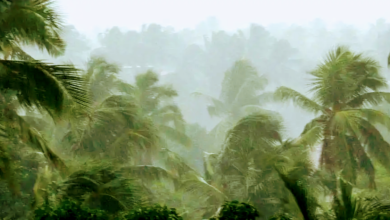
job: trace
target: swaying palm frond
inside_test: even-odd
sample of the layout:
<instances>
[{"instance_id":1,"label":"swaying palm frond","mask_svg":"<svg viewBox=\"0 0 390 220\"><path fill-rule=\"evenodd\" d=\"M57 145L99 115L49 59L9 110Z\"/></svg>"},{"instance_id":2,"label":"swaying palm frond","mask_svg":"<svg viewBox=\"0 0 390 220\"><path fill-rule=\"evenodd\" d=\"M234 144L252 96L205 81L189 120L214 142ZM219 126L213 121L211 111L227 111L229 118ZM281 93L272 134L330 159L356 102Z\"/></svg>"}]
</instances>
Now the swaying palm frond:
<instances>
[{"instance_id":1,"label":"swaying palm frond","mask_svg":"<svg viewBox=\"0 0 390 220\"><path fill-rule=\"evenodd\" d=\"M5 38L11 36L19 43L26 44L33 44L37 45L39 49L48 51L50 55L56 56L60 55L64 52L65 46L64 41L59 36L62 26L62 21L59 15L52 6L53 2L50 0L28 0L24 1L9 1L11 2L4 1L0 2L2 8L2 12L0 16L0 41Z\"/></svg>"},{"instance_id":2,"label":"swaying palm frond","mask_svg":"<svg viewBox=\"0 0 390 220\"><path fill-rule=\"evenodd\" d=\"M278 169L276 169L284 183L285 183L286 188L291 192L294 197L299 208L305 220L315 220L317 219L315 215L315 210L317 206L317 203L315 199L309 190L310 186L308 186L306 181L305 180L303 176L299 179L295 176L296 177L292 177Z\"/></svg>"},{"instance_id":3,"label":"swaying palm frond","mask_svg":"<svg viewBox=\"0 0 390 220\"><path fill-rule=\"evenodd\" d=\"M49 161L53 163L56 168L64 172L66 167L62 160L50 149L47 144L46 141L36 129L30 127L30 125L23 120L23 118L12 111L8 111L7 127L14 128L17 133L11 135L16 135L25 143L39 151L43 153Z\"/></svg>"},{"instance_id":4,"label":"swaying palm frond","mask_svg":"<svg viewBox=\"0 0 390 220\"><path fill-rule=\"evenodd\" d=\"M387 167L390 156L388 152L390 145L385 141L380 133L374 125L382 125L386 128L390 128L390 117L379 111L371 109L362 109L362 107L379 104L384 101L390 102L390 93L378 91L382 88L387 88L387 80L379 73L380 67L378 62L361 54L355 54L344 47L339 47L329 53L325 61L309 74L313 77L309 92L314 92L314 98L311 100L292 90L284 87L279 88L275 93L275 99L285 101L291 99L303 108L311 112L323 114L307 124L300 138L295 142L309 146L316 144L318 140L322 140L322 149L320 163L332 172L341 171L345 178L352 182L356 181L358 169L364 171L369 177L370 187L375 188L375 171L370 156L378 160Z\"/></svg>"},{"instance_id":5,"label":"swaying palm frond","mask_svg":"<svg viewBox=\"0 0 390 220\"><path fill-rule=\"evenodd\" d=\"M8 60L10 58L11 60L15 60L33 61L34 59L20 48L17 43L16 40L12 39L12 37L8 36L6 36L1 39L0 40L0 54L1 52L4 56L4 60Z\"/></svg>"},{"instance_id":6,"label":"swaying palm frond","mask_svg":"<svg viewBox=\"0 0 390 220\"><path fill-rule=\"evenodd\" d=\"M387 59L388 68L390 65L390 53L388 56L388 61Z\"/></svg>"},{"instance_id":7,"label":"swaying palm frond","mask_svg":"<svg viewBox=\"0 0 390 220\"><path fill-rule=\"evenodd\" d=\"M201 177L197 175L189 174L184 176L184 180L182 181L181 188L184 192L192 193L196 195L202 196L204 195L207 197L214 197L219 198L220 202L224 200L222 199L227 199L227 196L218 189L215 187L209 184Z\"/></svg>"},{"instance_id":8,"label":"swaying palm frond","mask_svg":"<svg viewBox=\"0 0 390 220\"><path fill-rule=\"evenodd\" d=\"M134 178L142 179L143 181L148 182L155 181L159 181L163 180L163 179L172 181L176 183L179 180L167 170L161 167L149 165L139 165L135 166L130 166L122 167L121 170L122 171L127 173Z\"/></svg>"},{"instance_id":9,"label":"swaying palm frond","mask_svg":"<svg viewBox=\"0 0 390 220\"><path fill-rule=\"evenodd\" d=\"M255 114L245 117L238 122L235 127L228 132L227 136L229 145L232 147L237 143L241 143L234 147L252 146L255 142L258 147L272 146L272 145L277 142L281 143L282 139L280 133L282 127L279 115L275 115L271 114L273 112L267 112L270 114ZM248 145L243 143L248 142Z\"/></svg>"},{"instance_id":10,"label":"swaying palm frond","mask_svg":"<svg viewBox=\"0 0 390 220\"><path fill-rule=\"evenodd\" d=\"M213 104L208 106L208 111L211 117L212 116L221 116L221 115L226 113L226 104L221 101L217 99L207 95L203 94L199 92L195 92L191 94L197 97L203 97Z\"/></svg>"},{"instance_id":11,"label":"swaying palm frond","mask_svg":"<svg viewBox=\"0 0 390 220\"><path fill-rule=\"evenodd\" d=\"M128 156L132 155L133 150L146 150L148 155L156 151L156 145L158 138L153 124L146 118L140 115L138 107L130 96L122 95L117 95L115 96L111 96L104 100L92 113L89 117L85 117L82 121L78 122L76 132L70 135L72 142L76 144L77 149L74 149L98 154L104 152L106 156L112 155L116 155L125 160L129 160ZM110 151L107 153L108 147L109 147ZM108 128L110 132L106 132Z\"/></svg>"},{"instance_id":12,"label":"swaying palm frond","mask_svg":"<svg viewBox=\"0 0 390 220\"><path fill-rule=\"evenodd\" d=\"M291 100L302 108L310 112L316 113L321 112L323 112L325 109L315 102L301 94L292 89L283 86L278 88L275 92L274 96L276 100L280 101L284 101Z\"/></svg>"},{"instance_id":13,"label":"swaying palm frond","mask_svg":"<svg viewBox=\"0 0 390 220\"><path fill-rule=\"evenodd\" d=\"M267 83L267 79L264 77L258 75L257 71L251 64L248 60L242 59L235 62L233 66L227 71L226 70L224 79L222 83L222 87L221 91L220 98L223 102L230 105L235 102L239 103L247 99L252 97L250 96L255 96L257 91L264 89L264 88ZM252 103L245 103L248 104L254 104Z\"/></svg>"},{"instance_id":14,"label":"swaying palm frond","mask_svg":"<svg viewBox=\"0 0 390 220\"><path fill-rule=\"evenodd\" d=\"M381 134L369 121L361 119L360 122L360 128L362 136L360 141L367 147L367 151L370 156L373 157L379 161L384 167L390 171L388 168L389 168L390 164L388 159L390 156L389 154L390 144L384 140Z\"/></svg>"},{"instance_id":15,"label":"swaying palm frond","mask_svg":"<svg viewBox=\"0 0 390 220\"><path fill-rule=\"evenodd\" d=\"M123 87L125 83L117 79L117 76L120 71L119 65L107 62L104 58L100 57L91 57L87 64L87 69L85 75L85 80L88 84L89 91L88 91L91 98L94 102L98 102L106 98L111 95L114 89L120 90L119 87L121 86Z\"/></svg>"},{"instance_id":16,"label":"swaying palm frond","mask_svg":"<svg viewBox=\"0 0 390 220\"><path fill-rule=\"evenodd\" d=\"M124 174L117 170L115 170L109 167L101 167L97 166L90 170L82 170L72 173L62 186L63 191L62 196L73 198L83 202L90 206L103 209L110 212L114 213L128 209L136 206L140 201L137 200L137 192L133 180L123 176Z\"/></svg>"},{"instance_id":17,"label":"swaying palm frond","mask_svg":"<svg viewBox=\"0 0 390 220\"><path fill-rule=\"evenodd\" d=\"M362 106L369 105L367 106L377 105L385 101L388 103L390 103L390 93L382 92L368 92L370 93L365 93L357 96L355 97L346 104L348 106L352 108L360 107Z\"/></svg>"},{"instance_id":18,"label":"swaying palm frond","mask_svg":"<svg viewBox=\"0 0 390 220\"><path fill-rule=\"evenodd\" d=\"M311 90L314 94L315 99L323 106L334 106L334 104L342 105L357 96L368 92L375 91L381 88L387 88L387 81L380 75L379 71L380 67L378 63L370 58L363 57L363 54L354 54L344 47L338 47L335 51L331 51L328 56L328 59L315 70L310 73L314 77Z\"/></svg>"},{"instance_id":19,"label":"swaying palm frond","mask_svg":"<svg viewBox=\"0 0 390 220\"><path fill-rule=\"evenodd\" d=\"M50 113L60 113L64 111L65 100L70 100L82 106L88 107L89 103L83 83L83 79L76 73L79 71L71 66L46 64L38 61L31 62L17 61L10 61L0 60L0 76L2 79L0 83L0 88L3 90L11 90L18 91L17 97L20 103L28 107L34 106L45 109Z\"/></svg>"},{"instance_id":20,"label":"swaying palm frond","mask_svg":"<svg viewBox=\"0 0 390 220\"><path fill-rule=\"evenodd\" d=\"M169 138L183 145L183 146L190 147L192 142L190 138L184 133L183 133L176 129L169 126L160 125L159 127L159 131L163 134L167 136Z\"/></svg>"}]
</instances>

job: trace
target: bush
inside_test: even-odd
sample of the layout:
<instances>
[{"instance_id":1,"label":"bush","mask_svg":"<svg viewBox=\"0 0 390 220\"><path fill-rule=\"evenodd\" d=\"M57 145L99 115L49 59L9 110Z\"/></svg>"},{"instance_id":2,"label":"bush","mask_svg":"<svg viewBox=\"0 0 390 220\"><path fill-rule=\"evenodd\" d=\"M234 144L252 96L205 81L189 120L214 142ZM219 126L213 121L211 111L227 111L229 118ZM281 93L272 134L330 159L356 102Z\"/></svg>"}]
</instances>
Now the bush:
<instances>
[{"instance_id":1,"label":"bush","mask_svg":"<svg viewBox=\"0 0 390 220\"><path fill-rule=\"evenodd\" d=\"M69 219L76 220L104 220L108 219L108 215L104 211L95 209L91 209L83 207L76 203L72 201L68 200L63 200L57 208L55 209L48 205L44 205L34 211L34 219L37 220L45 219L46 220L71 220Z\"/></svg>"},{"instance_id":2,"label":"bush","mask_svg":"<svg viewBox=\"0 0 390 220\"><path fill-rule=\"evenodd\" d=\"M155 205L156 206L138 208L130 212L129 214L125 215L125 219L130 220L182 220L183 218L179 216L174 208L169 209L165 206Z\"/></svg>"},{"instance_id":3,"label":"bush","mask_svg":"<svg viewBox=\"0 0 390 220\"><path fill-rule=\"evenodd\" d=\"M236 201L233 201L229 202L225 202L222 206L217 217L210 218L210 220L254 220L257 218L255 217L260 217L260 215L256 208L246 203Z\"/></svg>"}]
</instances>

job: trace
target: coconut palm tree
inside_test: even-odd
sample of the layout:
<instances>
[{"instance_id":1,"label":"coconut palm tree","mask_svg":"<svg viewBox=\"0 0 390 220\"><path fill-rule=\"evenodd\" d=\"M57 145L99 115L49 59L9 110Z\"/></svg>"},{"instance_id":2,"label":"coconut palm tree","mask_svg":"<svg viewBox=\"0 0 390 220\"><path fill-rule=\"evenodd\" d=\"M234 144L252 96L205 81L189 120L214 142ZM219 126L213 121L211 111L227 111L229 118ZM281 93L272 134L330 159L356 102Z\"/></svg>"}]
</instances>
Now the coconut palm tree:
<instances>
[{"instance_id":1,"label":"coconut palm tree","mask_svg":"<svg viewBox=\"0 0 390 220\"><path fill-rule=\"evenodd\" d=\"M157 143L159 138L155 129L152 121L148 118L143 117L140 112L138 106L134 104L135 100L128 96L124 95L112 95L95 107L86 115L81 113L77 121L64 137L72 146L72 150L76 153L80 155L86 154L90 156L101 158L115 158L115 162L121 163L125 162L131 162L135 164L140 164L150 165L152 162L152 154L157 151Z\"/></svg>"},{"instance_id":2,"label":"coconut palm tree","mask_svg":"<svg viewBox=\"0 0 390 220\"><path fill-rule=\"evenodd\" d=\"M91 97L93 103L99 103L108 97L114 94L115 90L123 82L117 78L117 76L121 70L117 64L109 62L101 57L93 56L87 61L87 66L84 77L89 86L89 93Z\"/></svg>"},{"instance_id":3,"label":"coconut palm tree","mask_svg":"<svg viewBox=\"0 0 390 220\"><path fill-rule=\"evenodd\" d=\"M283 171L277 168L277 170L287 189L291 192L300 210L302 215L305 220L340 220L345 219L349 220L356 219L363 220L386 219L390 218L390 202L387 200L379 199L375 197L361 198L353 195L353 188L352 184L341 177L338 178L338 187L337 196L334 196L331 210L324 210L318 203L316 195L312 189L316 187L317 182L312 181L315 177L312 172L297 172L298 169L308 170L303 167L297 168L300 166L289 169Z\"/></svg>"},{"instance_id":4,"label":"coconut palm tree","mask_svg":"<svg viewBox=\"0 0 390 220\"><path fill-rule=\"evenodd\" d=\"M390 129L390 117L380 111L368 108L372 105L375 105L384 101L390 102L390 93L379 91L388 86L386 80L379 72L380 67L377 62L360 54L355 54L343 47L339 47L335 50L330 52L326 60L310 73L312 77L310 92L314 93L312 100L292 89L280 86L275 93L276 100L283 101L291 100L302 108L318 115L318 116L306 125L301 137L306 146L313 146L321 142L322 148L320 159L320 165L333 172L342 170L345 179L354 183L357 177L357 171L363 170L368 176L370 181L370 187L375 187L375 170L373 165L372 158L376 159L387 168L390 168L389 157L390 144L385 141L375 125L380 124Z\"/></svg>"},{"instance_id":5,"label":"coconut palm tree","mask_svg":"<svg viewBox=\"0 0 390 220\"><path fill-rule=\"evenodd\" d=\"M132 89L123 87L126 85L122 85L120 91L126 92L134 97L141 110L142 114L151 118L156 128L161 135L169 139L185 146L191 146L191 140L185 133L185 122L178 106L171 100L179 94L170 86L162 85L157 85L159 79L157 74L152 71L147 71L146 73L137 75L136 78L134 87Z\"/></svg>"},{"instance_id":6,"label":"coconut palm tree","mask_svg":"<svg viewBox=\"0 0 390 220\"><path fill-rule=\"evenodd\" d=\"M256 70L247 59L242 59L235 62L232 68L225 72L225 76L222 83L222 87L219 99L199 93L194 93L195 95L199 95L207 98L212 103L208 107L209 114L213 117L222 117L221 121L210 133L216 140L215 145L219 146L223 142L226 132L230 129L243 117L247 115L261 110L260 103L266 100L268 93L258 94L259 91L263 90L267 82L265 77L258 75Z\"/></svg>"},{"instance_id":7,"label":"coconut palm tree","mask_svg":"<svg viewBox=\"0 0 390 220\"><path fill-rule=\"evenodd\" d=\"M297 149L303 151L295 146L300 143L294 143L297 141L282 141L282 130L281 118L277 113L269 111L250 115L243 118L227 133L225 145L219 154L206 154L205 160L206 174L207 179L210 184L219 187L229 198L242 201L247 201L253 204L261 213L266 218L274 214L280 207L291 212L295 212L293 204L291 199L288 195L283 183L274 169L275 164L288 162L292 156L298 157L298 153L293 154L293 150Z\"/></svg>"},{"instance_id":8,"label":"coconut palm tree","mask_svg":"<svg viewBox=\"0 0 390 220\"><path fill-rule=\"evenodd\" d=\"M114 162L121 163L128 162L135 164L152 164L152 154L157 152L157 144L159 137L150 116L144 115L142 109L133 95L134 86L126 83L117 78L120 69L116 64L108 62L103 58L99 57L91 57L87 64L87 68L83 76L86 82L86 89L93 102L92 108L87 111L76 106L70 106L71 119L68 128L63 136L63 140L69 144L74 152L78 155L86 155L99 158L115 158Z\"/></svg>"},{"instance_id":9,"label":"coconut palm tree","mask_svg":"<svg viewBox=\"0 0 390 220\"><path fill-rule=\"evenodd\" d=\"M63 163L48 147L43 137L16 112L22 108L34 108L43 113L47 113L56 119L66 111L65 105L72 103L81 107L87 107L89 102L82 81L77 69L70 65L54 65L35 60L20 48L24 45L36 45L39 49L47 51L50 55L57 56L64 52L65 44L58 34L61 29L62 23L61 19L52 6L53 1L45 0L28 0L26 1L0 1L0 53L4 56L0 61L0 95L1 109L0 126L2 131L1 141L2 162L1 168L2 172L6 177L11 171L10 166L12 161L6 156L8 151L5 146L11 147L11 140L18 140L27 146L32 146L41 152L58 167L63 167ZM14 141L12 147L20 143Z\"/></svg>"}]
</instances>

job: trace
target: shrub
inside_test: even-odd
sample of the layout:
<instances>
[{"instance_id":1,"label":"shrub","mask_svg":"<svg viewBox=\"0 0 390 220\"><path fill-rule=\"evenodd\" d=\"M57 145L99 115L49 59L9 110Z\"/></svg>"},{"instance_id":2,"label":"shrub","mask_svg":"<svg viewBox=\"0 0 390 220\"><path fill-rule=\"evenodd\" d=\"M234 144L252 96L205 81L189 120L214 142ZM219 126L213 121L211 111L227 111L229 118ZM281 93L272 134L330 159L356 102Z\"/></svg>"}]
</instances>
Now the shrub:
<instances>
[{"instance_id":1,"label":"shrub","mask_svg":"<svg viewBox=\"0 0 390 220\"><path fill-rule=\"evenodd\" d=\"M210 218L210 220L254 220L257 218L255 217L260 217L260 215L256 208L246 203L236 201L233 201L229 202L225 202L222 206L217 217Z\"/></svg>"},{"instance_id":2,"label":"shrub","mask_svg":"<svg viewBox=\"0 0 390 220\"><path fill-rule=\"evenodd\" d=\"M70 200L63 200L57 208L55 209L48 205L44 205L40 207L34 211L34 219L37 220L43 219L48 220L71 220L69 219L76 220L104 220L108 219L108 215L102 210L94 209L90 209L82 206Z\"/></svg>"},{"instance_id":3,"label":"shrub","mask_svg":"<svg viewBox=\"0 0 390 220\"><path fill-rule=\"evenodd\" d=\"M168 209L166 206L154 205L155 206L147 207L142 207L134 210L129 213L129 214L125 215L125 219L132 220L182 220L183 218L178 215L176 211L176 209L172 208Z\"/></svg>"}]
</instances>

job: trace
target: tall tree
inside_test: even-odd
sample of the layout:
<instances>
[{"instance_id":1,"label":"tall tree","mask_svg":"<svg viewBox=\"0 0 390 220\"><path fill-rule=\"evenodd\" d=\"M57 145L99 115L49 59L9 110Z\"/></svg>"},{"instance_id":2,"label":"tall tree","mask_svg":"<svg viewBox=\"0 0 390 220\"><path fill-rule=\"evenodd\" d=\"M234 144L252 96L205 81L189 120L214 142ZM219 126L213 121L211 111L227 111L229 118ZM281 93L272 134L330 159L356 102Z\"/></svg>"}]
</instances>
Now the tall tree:
<instances>
[{"instance_id":1,"label":"tall tree","mask_svg":"<svg viewBox=\"0 0 390 220\"><path fill-rule=\"evenodd\" d=\"M157 84L159 80L158 75L152 71L147 71L146 73L137 75L135 84L130 93L135 99L141 110L142 114L151 118L159 133L164 136L185 146L191 146L191 141L185 133L185 122L181 112L177 105L171 100L179 94L170 86L166 85L159 85Z\"/></svg>"},{"instance_id":2,"label":"tall tree","mask_svg":"<svg viewBox=\"0 0 390 220\"><path fill-rule=\"evenodd\" d=\"M208 111L211 116L219 117L223 120L209 133L214 136L216 148L224 141L223 140L227 131L231 128L243 117L251 113L262 111L261 107L262 101L266 100L267 93L259 94L258 92L264 89L267 82L266 78L258 74L256 70L248 60L242 59L235 62L232 68L225 72L225 76L223 81L219 99L218 99L198 93L194 94L204 96L212 103L208 106Z\"/></svg>"},{"instance_id":3,"label":"tall tree","mask_svg":"<svg viewBox=\"0 0 390 220\"><path fill-rule=\"evenodd\" d=\"M284 196L286 192L281 181L274 169L274 165L284 160L286 148L282 141L282 125L280 116L272 112L252 114L243 118L227 133L226 142L223 149L217 158L217 162L211 163L208 168L209 179L211 179L211 183L221 185L225 193L233 199L243 201L251 201L264 217L269 217L283 205L288 203L288 197Z\"/></svg>"},{"instance_id":4,"label":"tall tree","mask_svg":"<svg viewBox=\"0 0 390 220\"><path fill-rule=\"evenodd\" d=\"M42 112L48 112L54 119L66 111L65 105L72 103L80 106L87 107L89 102L87 97L82 78L78 75L78 70L69 65L52 65L35 60L21 49L21 45L36 45L39 49L47 51L50 55L57 56L62 54L65 46L64 41L58 36L62 26L62 20L52 6L52 0L27 0L25 1L0 1L0 53L4 55L0 62L0 93L1 111L0 124L2 128L1 151L7 155L5 146L10 146L10 140L15 137L29 146L34 146L56 165L63 166L59 159L48 147L44 140L37 131L32 128L18 115L17 111L20 107L29 108L36 108ZM12 172L9 168L11 161L8 157L3 157L1 168L3 175Z\"/></svg>"},{"instance_id":5,"label":"tall tree","mask_svg":"<svg viewBox=\"0 0 390 220\"><path fill-rule=\"evenodd\" d=\"M283 87L278 88L275 94L276 99L283 101L291 100L304 109L320 115L307 124L301 136L307 146L313 146L321 142L322 148L320 159L320 165L333 172L342 171L344 179L355 183L357 176L357 171L362 170L367 174L370 180L370 187L375 187L375 173L372 158L376 159L386 167L390 168L389 159L390 145L383 138L374 124L381 124L390 129L390 117L379 111L365 107L378 104L383 101L390 102L390 93L383 92L379 89L388 87L385 79L379 72L380 67L377 62L360 54L355 54L343 47L339 47L335 50L330 52L326 60L310 73L312 79L310 92L314 93L312 100L289 88Z\"/></svg>"}]
</instances>

